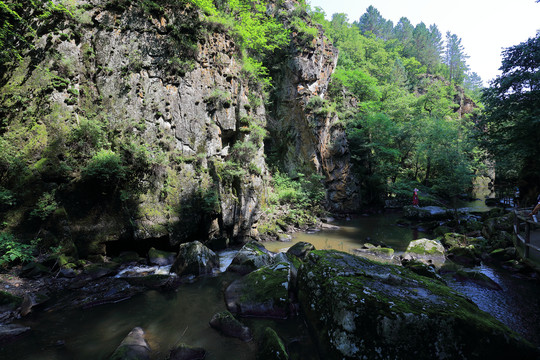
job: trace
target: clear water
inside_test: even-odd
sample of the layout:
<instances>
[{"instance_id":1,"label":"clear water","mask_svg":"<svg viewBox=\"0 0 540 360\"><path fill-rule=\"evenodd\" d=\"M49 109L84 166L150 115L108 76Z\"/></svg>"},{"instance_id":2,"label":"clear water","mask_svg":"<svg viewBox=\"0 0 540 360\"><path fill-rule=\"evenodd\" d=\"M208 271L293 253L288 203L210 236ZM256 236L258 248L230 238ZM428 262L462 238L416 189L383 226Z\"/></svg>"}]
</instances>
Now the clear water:
<instances>
[{"instance_id":1,"label":"clear water","mask_svg":"<svg viewBox=\"0 0 540 360\"><path fill-rule=\"evenodd\" d=\"M425 237L425 234L416 230L398 226L396 222L400 218L400 214L396 212L391 212L383 215L369 216L359 216L347 221L337 221L330 224L339 226L339 230L329 230L312 233L295 233L291 242L282 242L276 241L263 243L268 250L275 252L285 251L294 244L301 241L308 242L314 245L316 249L335 249L352 253L354 249L361 248L364 243L369 243L376 244L381 242L399 252L405 251L409 243L413 240Z\"/></svg>"}]
</instances>

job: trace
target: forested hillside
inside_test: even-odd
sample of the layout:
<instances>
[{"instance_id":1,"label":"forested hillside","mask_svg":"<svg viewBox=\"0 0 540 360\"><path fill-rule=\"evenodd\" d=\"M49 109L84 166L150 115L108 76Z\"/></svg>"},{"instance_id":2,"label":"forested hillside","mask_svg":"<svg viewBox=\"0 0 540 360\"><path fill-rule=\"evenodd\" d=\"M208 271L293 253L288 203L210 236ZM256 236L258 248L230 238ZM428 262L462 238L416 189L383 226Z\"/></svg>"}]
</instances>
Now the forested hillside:
<instances>
[{"instance_id":1,"label":"forested hillside","mask_svg":"<svg viewBox=\"0 0 540 360\"><path fill-rule=\"evenodd\" d=\"M379 202L395 195L409 199L412 189L417 187L447 199L467 191L470 187L474 176L483 174L484 166L476 138L478 114L482 106L480 102L481 79L473 72L469 72L461 39L448 32L444 38L435 24L427 26L423 22L415 26L405 17L394 26L371 5L358 21L351 23L344 14L334 14L329 22L320 10L313 11L313 17L323 25L325 32L340 50L339 60L328 97L317 106L339 112L343 125L347 130L349 144L358 178L362 180L363 203ZM348 105L352 96L356 106Z\"/></svg>"},{"instance_id":2,"label":"forested hillside","mask_svg":"<svg viewBox=\"0 0 540 360\"><path fill-rule=\"evenodd\" d=\"M532 97L515 108L505 108L507 89L513 89L513 97L537 94L537 64L521 86L513 70L529 48L536 49L539 38L507 52L503 70L514 77L498 79L483 101L481 79L467 65L467 56L459 37L453 33L441 34L436 24L412 24L404 17L395 25L371 6L353 23L343 14L335 14L328 21L321 9L312 9L304 1L206 0L84 0L31 1L0 1L0 202L3 263L29 259L37 250L66 252L74 256L102 256L113 248L148 246L155 240L173 246L188 240L201 239L222 246L263 235L273 237L290 226L307 228L328 212L347 213L391 202L409 203L413 188L420 188L426 203L450 200L470 190L475 176L485 175L491 154L497 156L496 164L511 182L529 175L521 170L535 168L534 137L527 136L529 123L537 118L537 98ZM518 168L508 154L520 153ZM485 101L488 105L488 116L480 123ZM525 115L508 118L515 110ZM529 61L538 63L534 52ZM511 135L512 146L504 141ZM513 140L526 137L527 143Z\"/></svg>"}]
</instances>

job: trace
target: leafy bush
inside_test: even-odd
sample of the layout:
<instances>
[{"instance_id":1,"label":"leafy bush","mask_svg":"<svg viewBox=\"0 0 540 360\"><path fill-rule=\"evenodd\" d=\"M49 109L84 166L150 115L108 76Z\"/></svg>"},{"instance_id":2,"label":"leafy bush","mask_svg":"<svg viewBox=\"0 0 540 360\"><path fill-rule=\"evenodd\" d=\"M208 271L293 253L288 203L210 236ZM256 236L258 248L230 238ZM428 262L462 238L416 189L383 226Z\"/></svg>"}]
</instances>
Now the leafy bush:
<instances>
[{"instance_id":1,"label":"leafy bush","mask_svg":"<svg viewBox=\"0 0 540 360\"><path fill-rule=\"evenodd\" d=\"M36 248L36 244L35 242L29 245L22 243L18 240L11 234L3 232L5 233L0 233L0 266L7 266L14 263L19 262L23 263L31 261L33 258L33 254Z\"/></svg>"},{"instance_id":2,"label":"leafy bush","mask_svg":"<svg viewBox=\"0 0 540 360\"><path fill-rule=\"evenodd\" d=\"M39 198L35 208L30 212L30 216L32 217L41 219L43 221L47 219L58 207L58 203L55 200L55 195L54 191L52 192L47 192L43 193L41 197Z\"/></svg>"},{"instance_id":3,"label":"leafy bush","mask_svg":"<svg viewBox=\"0 0 540 360\"><path fill-rule=\"evenodd\" d=\"M121 157L113 151L102 149L95 155L91 159L88 164L84 169L82 173L83 179L88 180L95 180L109 185L117 183L119 181L124 179L126 170L122 163Z\"/></svg>"},{"instance_id":4,"label":"leafy bush","mask_svg":"<svg viewBox=\"0 0 540 360\"><path fill-rule=\"evenodd\" d=\"M323 202L325 198L325 190L322 181L322 177L316 174L312 174L307 177L303 174L299 173L297 178L293 179L284 174L277 172L273 175L274 192L269 200L272 202L279 204L289 204L294 207L302 209L310 209L316 212L317 208L322 209Z\"/></svg>"}]
</instances>

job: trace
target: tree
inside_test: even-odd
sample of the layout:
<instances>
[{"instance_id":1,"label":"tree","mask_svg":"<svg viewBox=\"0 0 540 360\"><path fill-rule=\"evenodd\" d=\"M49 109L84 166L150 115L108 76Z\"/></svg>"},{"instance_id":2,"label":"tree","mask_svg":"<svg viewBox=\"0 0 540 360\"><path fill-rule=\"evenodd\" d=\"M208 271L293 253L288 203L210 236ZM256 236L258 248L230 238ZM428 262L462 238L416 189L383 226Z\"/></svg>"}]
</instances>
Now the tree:
<instances>
[{"instance_id":1,"label":"tree","mask_svg":"<svg viewBox=\"0 0 540 360\"><path fill-rule=\"evenodd\" d=\"M468 71L468 67L465 60L469 57L464 53L464 48L461 42L461 38L458 38L456 34L452 34L448 31L446 35L445 64L447 64L448 80L457 84L462 84L465 77L466 72Z\"/></svg>"},{"instance_id":2,"label":"tree","mask_svg":"<svg viewBox=\"0 0 540 360\"><path fill-rule=\"evenodd\" d=\"M383 18L378 10L372 6L369 6L364 14L362 15L357 23L355 23L363 34L371 33L377 37L377 38L385 40L389 39L393 28L393 23L389 20Z\"/></svg>"},{"instance_id":3,"label":"tree","mask_svg":"<svg viewBox=\"0 0 540 360\"><path fill-rule=\"evenodd\" d=\"M475 72L469 72L465 74L463 86L467 95L477 102L481 100L482 92L483 87L484 89L483 81L479 75Z\"/></svg>"},{"instance_id":4,"label":"tree","mask_svg":"<svg viewBox=\"0 0 540 360\"><path fill-rule=\"evenodd\" d=\"M496 163L496 171L500 179L505 177L505 173L517 173L524 189L535 193L539 191L540 175L540 128L540 32L534 37L524 42L504 50L502 54L503 58L501 68L502 74L492 81L489 88L484 92L485 112L482 124L485 131L484 144Z\"/></svg>"}]
</instances>

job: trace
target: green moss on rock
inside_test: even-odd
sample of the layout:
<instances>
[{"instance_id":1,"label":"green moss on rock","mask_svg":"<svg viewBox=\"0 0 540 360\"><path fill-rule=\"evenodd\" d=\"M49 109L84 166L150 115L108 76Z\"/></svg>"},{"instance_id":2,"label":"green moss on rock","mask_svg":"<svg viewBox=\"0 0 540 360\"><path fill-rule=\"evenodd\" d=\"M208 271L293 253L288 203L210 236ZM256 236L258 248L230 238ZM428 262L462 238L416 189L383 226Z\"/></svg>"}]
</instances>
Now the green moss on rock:
<instances>
[{"instance_id":1,"label":"green moss on rock","mask_svg":"<svg viewBox=\"0 0 540 360\"><path fill-rule=\"evenodd\" d=\"M449 359L458 358L473 359L510 357L515 356L525 359L535 359L538 355L537 350L506 327L460 294L441 283L419 275L403 267L381 264L349 254L335 251L313 251L298 273L298 296L309 325L318 336L319 347L325 359L357 359L363 357L374 359L394 358L405 359Z\"/></svg>"}]
</instances>

